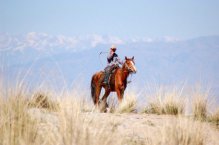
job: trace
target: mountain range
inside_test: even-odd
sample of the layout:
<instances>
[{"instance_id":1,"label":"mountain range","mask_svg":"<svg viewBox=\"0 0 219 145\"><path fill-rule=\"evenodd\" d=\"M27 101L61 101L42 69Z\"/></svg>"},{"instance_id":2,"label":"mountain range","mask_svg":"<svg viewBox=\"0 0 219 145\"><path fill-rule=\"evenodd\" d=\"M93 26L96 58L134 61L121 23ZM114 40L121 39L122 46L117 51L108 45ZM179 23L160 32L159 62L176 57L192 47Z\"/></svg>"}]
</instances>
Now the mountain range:
<instances>
[{"instance_id":1,"label":"mountain range","mask_svg":"<svg viewBox=\"0 0 219 145\"><path fill-rule=\"evenodd\" d=\"M117 52L121 59L134 56L136 65L138 72L129 79L132 79L133 85L140 86L154 82L165 85L184 82L190 85L201 82L205 85L209 83L215 95L219 97L219 36L208 36L185 40L181 40L169 37L158 39L143 38L121 39L117 37L96 35L91 35L84 37L51 36L43 33L31 33L31 34L20 36L11 36L7 34L0 34L0 56L1 72L5 79L13 83L17 78L22 78L31 85L44 81L59 86L65 85L69 86L73 83L84 83L88 88L92 74L98 71L103 70L106 64L106 56L112 43L115 43L118 47ZM100 56L100 52L103 52Z\"/></svg>"}]
</instances>

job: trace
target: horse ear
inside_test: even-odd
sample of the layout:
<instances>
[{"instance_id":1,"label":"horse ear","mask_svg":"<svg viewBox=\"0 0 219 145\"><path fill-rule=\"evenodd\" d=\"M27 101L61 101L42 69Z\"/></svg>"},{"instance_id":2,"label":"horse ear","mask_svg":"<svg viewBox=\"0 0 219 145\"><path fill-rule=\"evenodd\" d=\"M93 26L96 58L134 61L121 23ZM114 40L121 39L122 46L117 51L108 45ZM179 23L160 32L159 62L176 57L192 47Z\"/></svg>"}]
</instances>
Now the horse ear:
<instances>
[{"instance_id":1,"label":"horse ear","mask_svg":"<svg viewBox=\"0 0 219 145\"><path fill-rule=\"evenodd\" d=\"M125 55L125 60L127 60L128 59Z\"/></svg>"},{"instance_id":2,"label":"horse ear","mask_svg":"<svg viewBox=\"0 0 219 145\"><path fill-rule=\"evenodd\" d=\"M134 60L134 56L133 55L132 60Z\"/></svg>"}]
</instances>

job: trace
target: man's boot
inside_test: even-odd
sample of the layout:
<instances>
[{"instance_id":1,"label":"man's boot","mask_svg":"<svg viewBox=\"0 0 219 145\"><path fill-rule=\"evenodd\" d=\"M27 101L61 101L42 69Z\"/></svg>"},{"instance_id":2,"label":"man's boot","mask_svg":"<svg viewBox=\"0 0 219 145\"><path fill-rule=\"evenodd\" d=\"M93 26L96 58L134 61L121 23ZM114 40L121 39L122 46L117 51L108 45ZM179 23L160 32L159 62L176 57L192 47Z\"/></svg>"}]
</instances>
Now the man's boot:
<instances>
[{"instance_id":1,"label":"man's boot","mask_svg":"<svg viewBox=\"0 0 219 145\"><path fill-rule=\"evenodd\" d=\"M108 85L108 82L110 73L106 72L105 71L104 82L103 83L107 85Z\"/></svg>"}]
</instances>

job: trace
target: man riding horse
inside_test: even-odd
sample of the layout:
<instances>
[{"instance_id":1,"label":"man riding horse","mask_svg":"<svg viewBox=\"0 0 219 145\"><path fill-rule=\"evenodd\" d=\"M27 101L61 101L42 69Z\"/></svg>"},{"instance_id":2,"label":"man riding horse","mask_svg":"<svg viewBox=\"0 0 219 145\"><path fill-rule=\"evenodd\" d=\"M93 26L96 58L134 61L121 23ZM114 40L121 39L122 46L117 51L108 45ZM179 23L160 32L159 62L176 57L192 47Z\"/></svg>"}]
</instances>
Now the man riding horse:
<instances>
[{"instance_id":1,"label":"man riding horse","mask_svg":"<svg viewBox=\"0 0 219 145\"><path fill-rule=\"evenodd\" d=\"M108 64L104 71L97 72L92 76L91 81L91 96L96 107L98 107L101 101L102 102L106 105L103 106L107 106L107 97L109 96L110 92L116 92L117 94L118 99L119 103L121 102L123 98L124 92L127 86L127 79L130 74L138 72L135 66L134 57L134 56L131 58L125 57L125 58L124 62L120 61L119 57L118 56L115 52L116 51L116 47L114 45L110 48L110 52L108 57L107 58ZM105 90L105 92L101 100L98 100L101 98L99 98L101 91L102 88L106 89ZM119 64L121 64L121 67L119 67ZM109 79L109 77L111 73L111 77Z\"/></svg>"},{"instance_id":2,"label":"man riding horse","mask_svg":"<svg viewBox=\"0 0 219 145\"><path fill-rule=\"evenodd\" d=\"M104 69L105 71L104 84L109 85L109 77L110 75L113 71L114 70L119 67L119 63L121 66L123 63L119 58L117 54L115 53L117 48L116 47L115 45L112 45L110 49L109 56L108 54L107 61L108 63L106 68Z\"/></svg>"}]
</instances>

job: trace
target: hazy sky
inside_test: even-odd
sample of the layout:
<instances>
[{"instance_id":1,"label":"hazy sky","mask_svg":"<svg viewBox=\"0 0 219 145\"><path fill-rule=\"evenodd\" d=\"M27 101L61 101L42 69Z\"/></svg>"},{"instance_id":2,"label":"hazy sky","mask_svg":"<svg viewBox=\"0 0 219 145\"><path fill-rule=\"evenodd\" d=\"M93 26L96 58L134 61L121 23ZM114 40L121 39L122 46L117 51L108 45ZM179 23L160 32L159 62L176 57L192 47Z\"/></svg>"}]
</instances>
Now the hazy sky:
<instances>
[{"instance_id":1,"label":"hazy sky","mask_svg":"<svg viewBox=\"0 0 219 145\"><path fill-rule=\"evenodd\" d=\"M61 34L69 36L93 34L110 35L121 37L137 37L135 36L144 37L157 37L170 36L187 39L200 36L219 35L219 0L149 0L93 0L58 0L60 1L54 0L0 0L0 32L12 34L21 34L31 32L42 32L52 34Z\"/></svg>"}]
</instances>

